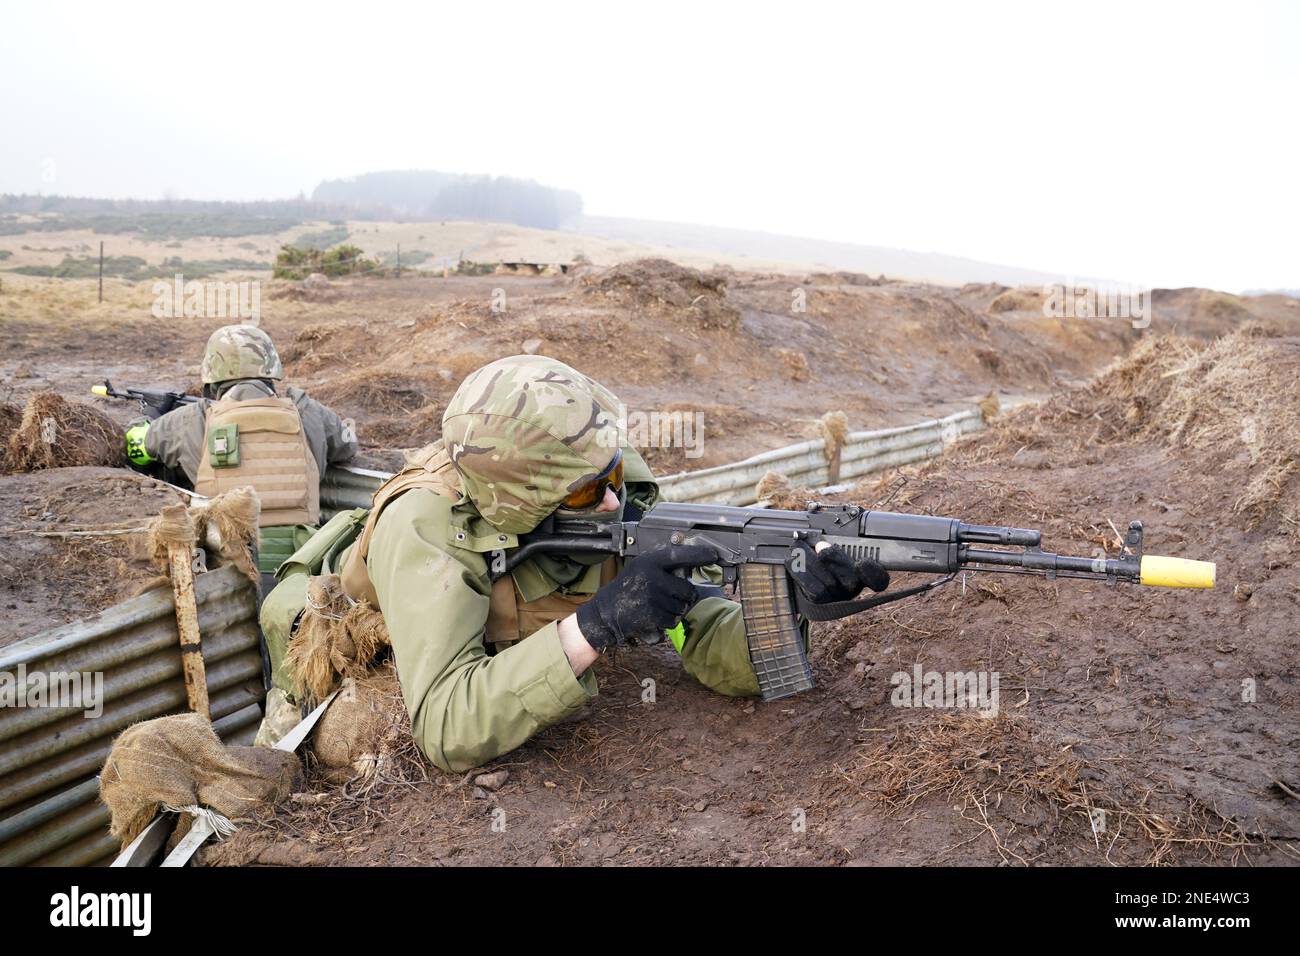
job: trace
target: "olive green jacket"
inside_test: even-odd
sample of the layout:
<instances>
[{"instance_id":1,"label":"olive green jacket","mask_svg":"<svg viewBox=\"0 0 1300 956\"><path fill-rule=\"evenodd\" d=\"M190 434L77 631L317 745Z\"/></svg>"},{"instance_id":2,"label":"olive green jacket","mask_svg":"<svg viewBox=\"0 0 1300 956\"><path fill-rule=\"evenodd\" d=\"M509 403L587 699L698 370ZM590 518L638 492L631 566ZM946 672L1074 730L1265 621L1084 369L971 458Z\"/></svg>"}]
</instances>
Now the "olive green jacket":
<instances>
[{"instance_id":1,"label":"olive green jacket","mask_svg":"<svg viewBox=\"0 0 1300 956\"><path fill-rule=\"evenodd\" d=\"M488 551L518 544L510 534L503 543L500 534L472 510L425 489L409 491L383 509L371 540L367 565L388 629L415 740L429 759L443 770L464 771L514 749L539 731L578 711L598 692L592 669L577 678L562 648L555 622L491 657L485 649L485 626L489 609ZM751 665L739 604L720 598L704 598L684 618L686 637L681 653L684 669L706 686L729 696L755 695L759 687ZM531 602L558 588L537 565L527 561L512 573L523 598ZM594 593L601 571L595 565L566 590L572 593Z\"/></svg>"}]
</instances>

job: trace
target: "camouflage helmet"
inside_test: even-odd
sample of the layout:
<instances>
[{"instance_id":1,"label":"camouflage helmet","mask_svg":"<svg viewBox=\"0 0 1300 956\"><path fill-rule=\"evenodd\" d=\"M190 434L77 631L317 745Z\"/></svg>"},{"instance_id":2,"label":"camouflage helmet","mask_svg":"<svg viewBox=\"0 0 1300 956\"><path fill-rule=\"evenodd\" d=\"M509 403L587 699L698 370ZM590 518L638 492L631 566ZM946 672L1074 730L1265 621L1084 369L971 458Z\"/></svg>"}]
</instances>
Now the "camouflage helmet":
<instances>
[{"instance_id":1,"label":"camouflage helmet","mask_svg":"<svg viewBox=\"0 0 1300 956\"><path fill-rule=\"evenodd\" d=\"M620 447L619 402L605 387L557 360L538 355L520 355L497 360L471 373L452 396L443 418L443 442L460 476L463 489L484 519L503 533L520 534L533 530L569 493L605 470Z\"/></svg>"},{"instance_id":2,"label":"camouflage helmet","mask_svg":"<svg viewBox=\"0 0 1300 956\"><path fill-rule=\"evenodd\" d=\"M284 377L283 366L271 338L258 327L247 325L230 325L217 329L208 340L201 366L201 381L205 385L240 379L266 379L279 380Z\"/></svg>"}]
</instances>

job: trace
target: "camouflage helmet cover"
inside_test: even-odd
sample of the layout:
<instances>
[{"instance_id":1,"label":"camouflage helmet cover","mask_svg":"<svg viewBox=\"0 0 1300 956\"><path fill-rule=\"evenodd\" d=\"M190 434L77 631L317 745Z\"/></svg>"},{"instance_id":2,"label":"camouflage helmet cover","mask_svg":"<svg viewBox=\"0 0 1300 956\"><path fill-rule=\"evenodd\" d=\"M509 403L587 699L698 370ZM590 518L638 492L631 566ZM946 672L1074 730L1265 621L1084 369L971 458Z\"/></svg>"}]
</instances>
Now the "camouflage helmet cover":
<instances>
[{"instance_id":1,"label":"camouflage helmet cover","mask_svg":"<svg viewBox=\"0 0 1300 956\"><path fill-rule=\"evenodd\" d=\"M496 360L472 373L455 392L443 417L443 441L462 481L462 488L484 519L500 531L516 535L532 531L572 491L605 470L620 446L619 401L603 386L559 361L539 355L521 355Z\"/></svg>"},{"instance_id":2,"label":"camouflage helmet cover","mask_svg":"<svg viewBox=\"0 0 1300 956\"><path fill-rule=\"evenodd\" d=\"M238 379L266 379L279 380L284 377L282 363L269 335L257 327L248 325L231 325L218 328L208 340L201 366L201 382L206 385Z\"/></svg>"}]
</instances>

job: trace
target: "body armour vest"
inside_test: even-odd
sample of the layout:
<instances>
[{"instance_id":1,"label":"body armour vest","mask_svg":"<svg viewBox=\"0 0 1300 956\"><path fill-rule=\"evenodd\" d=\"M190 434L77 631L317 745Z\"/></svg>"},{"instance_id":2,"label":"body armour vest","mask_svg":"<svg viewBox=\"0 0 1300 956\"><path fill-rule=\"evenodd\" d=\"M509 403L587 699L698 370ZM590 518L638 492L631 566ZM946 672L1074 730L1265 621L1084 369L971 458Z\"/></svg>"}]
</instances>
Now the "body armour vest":
<instances>
[{"instance_id":1,"label":"body armour vest","mask_svg":"<svg viewBox=\"0 0 1300 956\"><path fill-rule=\"evenodd\" d=\"M205 425L205 437L195 485L196 494L212 497L241 486L252 486L261 502L259 527L302 524L315 525L319 522L319 469L306 438L298 409L291 398L270 396L240 401L221 399L208 409Z\"/></svg>"}]
</instances>

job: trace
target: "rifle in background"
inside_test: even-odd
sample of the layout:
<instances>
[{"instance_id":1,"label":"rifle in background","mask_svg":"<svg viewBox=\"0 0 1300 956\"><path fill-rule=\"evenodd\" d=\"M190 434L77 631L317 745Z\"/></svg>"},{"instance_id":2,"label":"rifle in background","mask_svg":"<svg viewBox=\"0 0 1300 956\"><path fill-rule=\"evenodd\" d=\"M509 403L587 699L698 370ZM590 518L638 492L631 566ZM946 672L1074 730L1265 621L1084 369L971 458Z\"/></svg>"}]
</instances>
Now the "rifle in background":
<instances>
[{"instance_id":1,"label":"rifle in background","mask_svg":"<svg viewBox=\"0 0 1300 956\"><path fill-rule=\"evenodd\" d=\"M105 380L102 385L93 386L91 390L93 394L103 397L138 401L143 414L152 421L180 406L198 401L198 397L179 392L128 388L121 390L115 389L109 380Z\"/></svg>"}]
</instances>

